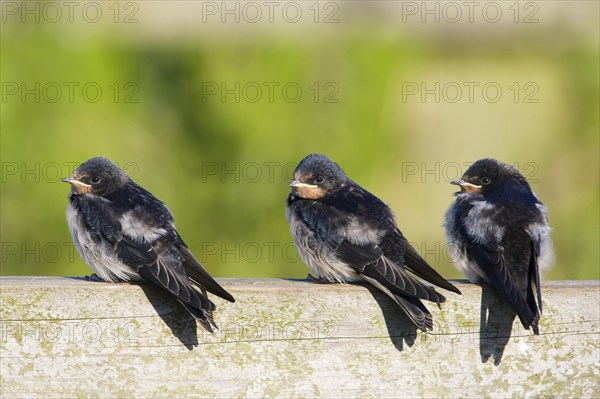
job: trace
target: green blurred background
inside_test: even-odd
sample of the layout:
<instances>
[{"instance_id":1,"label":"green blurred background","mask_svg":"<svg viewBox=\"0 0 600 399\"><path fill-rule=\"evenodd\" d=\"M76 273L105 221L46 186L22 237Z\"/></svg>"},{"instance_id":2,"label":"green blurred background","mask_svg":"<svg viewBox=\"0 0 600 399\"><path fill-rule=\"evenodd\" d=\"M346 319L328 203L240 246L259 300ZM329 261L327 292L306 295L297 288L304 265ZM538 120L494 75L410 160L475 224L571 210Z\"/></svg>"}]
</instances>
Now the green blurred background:
<instances>
[{"instance_id":1,"label":"green blurred background","mask_svg":"<svg viewBox=\"0 0 600 399\"><path fill-rule=\"evenodd\" d=\"M167 204L175 216L179 232L200 261L215 277L305 277L308 271L293 248L284 212L289 180L295 164L310 152L325 153L341 165L354 180L387 202L395 212L400 228L429 262L448 278L460 278L446 252L442 220L457 188L448 184L478 158L494 157L519 167L549 211L558 262L546 279L599 279L599 2L496 2L493 10L476 1L472 14L463 2L428 2L428 14L423 2L226 2L155 1L125 2L6 2L2 3L1 61L2 98L0 115L2 172L1 211L2 275L85 275L91 273L72 247L65 217L69 187L59 181L89 157L103 155L123 166L135 180Z\"/></svg>"}]
</instances>

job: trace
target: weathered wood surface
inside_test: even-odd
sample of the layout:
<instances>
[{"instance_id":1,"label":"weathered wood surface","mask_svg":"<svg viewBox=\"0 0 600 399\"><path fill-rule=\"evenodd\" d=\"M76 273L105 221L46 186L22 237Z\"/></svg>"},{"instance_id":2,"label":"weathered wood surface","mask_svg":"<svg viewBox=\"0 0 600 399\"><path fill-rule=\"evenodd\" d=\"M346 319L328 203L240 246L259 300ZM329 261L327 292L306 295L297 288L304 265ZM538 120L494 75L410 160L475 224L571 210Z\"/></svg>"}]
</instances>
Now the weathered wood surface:
<instances>
[{"instance_id":1,"label":"weathered wood surface","mask_svg":"<svg viewBox=\"0 0 600 399\"><path fill-rule=\"evenodd\" d=\"M215 298L219 308L214 316L221 329L213 335L201 329L176 301L149 285L96 283L73 278L33 277L4 277L0 279L1 319L1 394L3 398L102 397L398 397L600 397L600 281L550 281L543 284L544 310L539 337L523 329L489 289L457 282L463 296L448 293L448 301L440 309L429 303L436 327L430 335L415 331L388 298L361 285L336 285L284 280L219 280L238 299L234 305ZM480 328L480 319L487 314L488 321ZM489 306L489 315L480 309Z\"/></svg>"}]
</instances>

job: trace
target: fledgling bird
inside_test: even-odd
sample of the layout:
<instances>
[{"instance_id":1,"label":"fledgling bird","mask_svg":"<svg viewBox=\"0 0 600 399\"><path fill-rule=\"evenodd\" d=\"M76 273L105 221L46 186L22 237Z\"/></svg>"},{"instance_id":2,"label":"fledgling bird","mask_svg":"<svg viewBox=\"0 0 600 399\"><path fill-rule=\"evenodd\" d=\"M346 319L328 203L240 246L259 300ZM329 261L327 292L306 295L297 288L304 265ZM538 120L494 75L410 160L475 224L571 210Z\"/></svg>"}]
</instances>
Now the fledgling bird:
<instances>
[{"instance_id":1,"label":"fledgling bird","mask_svg":"<svg viewBox=\"0 0 600 399\"><path fill-rule=\"evenodd\" d=\"M209 331L216 327L212 313L217 307L208 297L206 290L232 303L236 300L215 281L194 257L176 230L173 216L168 208L159 200L132 180L124 171L111 161L102 157L94 157L80 165L69 178L61 179L71 185L67 215L68 224L75 246L83 259L101 279L110 282L147 280L171 294Z\"/></svg>"},{"instance_id":2,"label":"fledgling bird","mask_svg":"<svg viewBox=\"0 0 600 399\"><path fill-rule=\"evenodd\" d=\"M471 165L460 180L455 180L450 183L460 186L461 191L456 194L456 200L447 211L444 224L450 253L457 268L473 283L489 283L514 310L526 329L532 328L535 335L539 334L538 324L542 312L541 273L552 266L554 259L546 208L533 193L526 179L512 166L487 158L478 161Z\"/></svg>"},{"instance_id":3,"label":"fledgling bird","mask_svg":"<svg viewBox=\"0 0 600 399\"><path fill-rule=\"evenodd\" d=\"M412 276L408 271L440 287L460 294L459 290L440 275L423 259L409 243L398 228L392 211L384 202L348 178L341 167L324 155L310 154L300 162L294 172L290 193L287 200L286 214L294 241L301 258L321 280L340 283L353 282L367 282L382 291L397 303L400 308L418 328L425 332L434 328L431 314L421 301L422 298L439 304L446 301L445 297L429 285Z\"/></svg>"}]
</instances>

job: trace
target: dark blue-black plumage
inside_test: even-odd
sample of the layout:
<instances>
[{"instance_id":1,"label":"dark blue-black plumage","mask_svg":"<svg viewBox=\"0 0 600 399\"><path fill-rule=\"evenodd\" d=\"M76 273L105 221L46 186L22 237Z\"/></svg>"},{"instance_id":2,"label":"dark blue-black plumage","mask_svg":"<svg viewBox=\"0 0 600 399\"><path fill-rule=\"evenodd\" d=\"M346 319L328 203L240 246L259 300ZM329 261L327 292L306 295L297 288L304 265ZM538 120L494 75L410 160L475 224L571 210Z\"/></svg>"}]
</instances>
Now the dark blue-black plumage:
<instances>
[{"instance_id":1,"label":"dark blue-black plumage","mask_svg":"<svg viewBox=\"0 0 600 399\"><path fill-rule=\"evenodd\" d=\"M542 271L549 268L554 261L546 208L532 192L527 181L515 168L490 158L477 161L467 170L462 179L451 182L462 187L455 202L448 210L444 223L450 251L456 266L473 283L490 283L515 311L525 328L532 328L535 334L539 334L539 321L542 310L542 300L540 283Z\"/></svg>"},{"instance_id":2,"label":"dark blue-black plumage","mask_svg":"<svg viewBox=\"0 0 600 399\"><path fill-rule=\"evenodd\" d=\"M97 156L79 166L70 177L62 180L71 184L67 219L73 240L80 255L101 279L112 282L146 280L175 296L198 321L209 331L213 331L214 322L212 312L217 307L208 298L206 290L233 303L235 299L215 281L194 257L176 230L173 216L167 207L150 193L131 180L127 174L110 160Z\"/></svg>"},{"instance_id":3,"label":"dark blue-black plumage","mask_svg":"<svg viewBox=\"0 0 600 399\"><path fill-rule=\"evenodd\" d=\"M379 199L348 178L340 167L324 155L312 154L301 160L294 173L294 181L290 184L291 192L287 200L286 213L295 244L302 259L320 279L331 282L349 282L366 281L392 298L417 327L424 331L431 330L433 326L431 314L420 300L424 299L438 303L445 302L445 297L429 285L412 276L409 271L430 282L453 292L460 293L458 289L436 272L416 251L408 242L398 228L391 209Z\"/></svg>"}]
</instances>

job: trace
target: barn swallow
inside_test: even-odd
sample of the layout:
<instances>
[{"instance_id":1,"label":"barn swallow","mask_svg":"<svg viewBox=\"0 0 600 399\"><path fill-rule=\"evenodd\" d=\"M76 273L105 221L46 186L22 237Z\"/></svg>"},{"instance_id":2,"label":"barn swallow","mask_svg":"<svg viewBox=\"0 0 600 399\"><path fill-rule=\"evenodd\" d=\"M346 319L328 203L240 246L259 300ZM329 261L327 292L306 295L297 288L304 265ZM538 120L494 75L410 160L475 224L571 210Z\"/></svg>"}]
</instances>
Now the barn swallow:
<instances>
[{"instance_id":1,"label":"barn swallow","mask_svg":"<svg viewBox=\"0 0 600 399\"><path fill-rule=\"evenodd\" d=\"M398 228L392 211L384 202L348 178L341 167L324 155L310 154L300 162L294 172L290 193L287 200L286 214L294 241L301 258L322 281L342 283L351 282L367 282L390 297L419 329L426 331L433 329L432 315L420 300L424 299L438 303L445 302L445 297L429 285L412 276L408 271L440 287L460 294L459 290L440 275L425 261L409 243Z\"/></svg>"},{"instance_id":2,"label":"barn swallow","mask_svg":"<svg viewBox=\"0 0 600 399\"><path fill-rule=\"evenodd\" d=\"M212 313L217 307L208 297L207 291L231 302L236 300L215 281L194 257L176 230L173 216L168 208L159 200L132 180L123 170L106 158L98 157L90 159L78 167L69 178L61 179L71 185L67 215L68 224L75 245L82 258L101 279L110 282L146 280L173 295L210 333L216 327Z\"/></svg>"},{"instance_id":3,"label":"barn swallow","mask_svg":"<svg viewBox=\"0 0 600 399\"><path fill-rule=\"evenodd\" d=\"M457 268L473 283L489 283L514 310L526 329L532 328L535 335L540 334L538 325L542 310L542 300L540 283L541 273L552 266L554 259L546 208L533 193L526 179L512 166L488 158L480 160L471 165L460 180L455 180L450 183L461 186L456 199L447 212L444 224L450 253Z\"/></svg>"}]
</instances>

